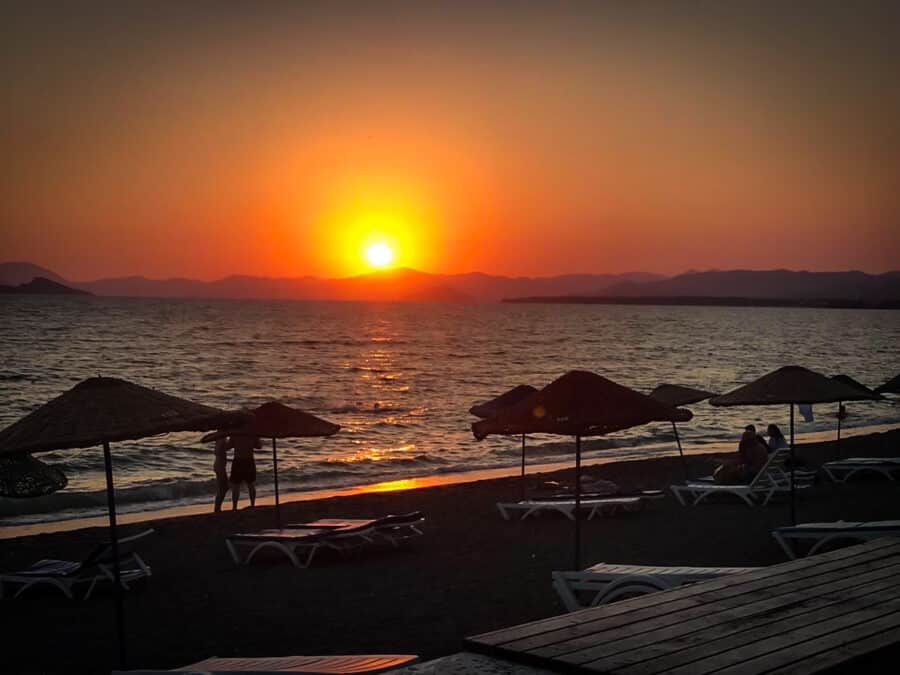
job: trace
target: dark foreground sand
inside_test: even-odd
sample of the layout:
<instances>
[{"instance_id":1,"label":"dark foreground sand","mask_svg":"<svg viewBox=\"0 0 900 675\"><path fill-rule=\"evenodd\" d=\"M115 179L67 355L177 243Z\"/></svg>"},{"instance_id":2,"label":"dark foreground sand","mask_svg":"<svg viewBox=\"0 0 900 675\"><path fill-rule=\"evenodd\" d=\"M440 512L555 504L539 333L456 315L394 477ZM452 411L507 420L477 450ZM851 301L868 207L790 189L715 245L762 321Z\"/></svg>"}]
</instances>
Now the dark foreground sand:
<instances>
[{"instance_id":1,"label":"dark foreground sand","mask_svg":"<svg viewBox=\"0 0 900 675\"><path fill-rule=\"evenodd\" d=\"M373 652L416 653L427 659L458 651L465 636L562 613L562 607L550 585L550 571L572 568L573 523L550 515L525 521L503 522L494 505L498 499L516 500L520 480L511 478L401 492L360 495L284 505L286 520L298 522L324 517L363 517L420 510L427 514L426 534L404 550L368 550L346 559L323 554L309 569L297 570L276 554L261 558L248 568L235 567L223 544L226 533L272 526L274 513L268 508L151 522L157 533L142 549L155 574L148 582L125 597L130 668L171 668L208 657ZM752 509L735 500L685 509L669 496L651 503L646 511L587 522L583 524L585 564L602 561L640 564L767 565L785 560L769 531L789 520L787 502ZM87 601L68 602L60 594L38 593L0 603L0 671L107 671L115 665L114 616L110 589ZM800 522L900 518L898 483L871 479L836 490L828 484L803 493L797 509ZM43 557L78 559L107 534L102 528L0 541L0 568L15 569ZM585 473L615 481L624 488L664 488L681 476L677 457L590 467ZM844 440L843 455L900 455L900 430ZM817 463L834 457L831 443L801 447L797 453ZM708 474L718 462L715 456L689 457L693 475ZM571 480L570 472L529 476L532 487L547 479ZM122 528L124 533L145 529L142 523Z\"/></svg>"}]
</instances>

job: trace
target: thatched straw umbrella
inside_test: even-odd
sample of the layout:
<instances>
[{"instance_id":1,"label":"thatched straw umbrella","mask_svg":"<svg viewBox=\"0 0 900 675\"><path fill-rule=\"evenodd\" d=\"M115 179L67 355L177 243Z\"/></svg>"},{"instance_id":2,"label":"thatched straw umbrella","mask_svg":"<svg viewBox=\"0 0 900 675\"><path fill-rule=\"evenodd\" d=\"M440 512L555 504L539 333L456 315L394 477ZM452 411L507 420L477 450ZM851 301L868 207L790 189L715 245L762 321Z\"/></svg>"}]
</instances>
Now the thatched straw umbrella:
<instances>
[{"instance_id":1,"label":"thatched straw umbrella","mask_svg":"<svg viewBox=\"0 0 900 675\"><path fill-rule=\"evenodd\" d=\"M517 386L490 400L473 406L469 409L469 413L479 418L486 419L493 417L503 410L537 392L537 389L529 385L517 385ZM526 434L523 433L521 437L521 498L525 498L525 458Z\"/></svg>"},{"instance_id":2,"label":"thatched straw umbrella","mask_svg":"<svg viewBox=\"0 0 900 675\"><path fill-rule=\"evenodd\" d=\"M218 432L204 436L202 440L206 442L228 435L251 435L256 437L271 438L273 458L273 475L275 491L276 519L279 529L281 524L276 438L332 436L340 430L340 426L300 410L272 400L250 411L253 420L238 429L230 432Z\"/></svg>"},{"instance_id":3,"label":"thatched straw umbrella","mask_svg":"<svg viewBox=\"0 0 900 675\"><path fill-rule=\"evenodd\" d=\"M572 371L557 379L536 393L490 418L472 424L473 435L480 440L492 434L515 435L530 433L548 433L575 437L575 537L574 558L575 570L580 568L581 437L602 435L655 421L688 421L693 416L689 410L673 408L643 394L593 373L584 371Z\"/></svg>"},{"instance_id":4,"label":"thatched straw umbrella","mask_svg":"<svg viewBox=\"0 0 900 675\"><path fill-rule=\"evenodd\" d=\"M238 426L246 421L246 415L226 412L169 395L117 378L95 377L83 381L0 432L0 456L71 448L85 448L103 444L109 519L110 539L113 552L117 622L121 666L125 668L124 614L118 552L118 543L110 442L137 439L170 432L197 431Z\"/></svg>"},{"instance_id":5,"label":"thatched straw umbrella","mask_svg":"<svg viewBox=\"0 0 900 675\"><path fill-rule=\"evenodd\" d=\"M840 382L869 395L874 400L879 400L883 398L874 391L848 375L842 374L832 376L833 380ZM835 455L837 460L841 458L840 446L841 438L842 421L845 415L843 408L842 401L839 401L836 415L837 421L837 434Z\"/></svg>"},{"instance_id":6,"label":"thatched straw umbrella","mask_svg":"<svg viewBox=\"0 0 900 675\"><path fill-rule=\"evenodd\" d=\"M790 486L791 518L792 524L796 524L794 468L794 405L802 404L828 403L855 400L871 400L873 396L847 384L799 366L785 366L726 394L709 399L712 405L727 406L790 405L790 441L791 471Z\"/></svg>"},{"instance_id":7,"label":"thatched straw umbrella","mask_svg":"<svg viewBox=\"0 0 900 675\"><path fill-rule=\"evenodd\" d=\"M0 497L11 498L32 498L49 495L65 487L68 483L68 479L61 469L38 460L27 453L17 455L0 457Z\"/></svg>"},{"instance_id":8,"label":"thatched straw umbrella","mask_svg":"<svg viewBox=\"0 0 900 675\"><path fill-rule=\"evenodd\" d=\"M875 393L887 393L900 394L900 374L897 375L875 389Z\"/></svg>"},{"instance_id":9,"label":"thatched straw umbrella","mask_svg":"<svg viewBox=\"0 0 900 675\"><path fill-rule=\"evenodd\" d=\"M714 393L699 389L681 385L665 384L659 384L649 395L653 398L672 407L678 407L700 402L716 395ZM688 480L688 471L676 423L672 420L672 426L680 456L685 479Z\"/></svg>"}]
</instances>

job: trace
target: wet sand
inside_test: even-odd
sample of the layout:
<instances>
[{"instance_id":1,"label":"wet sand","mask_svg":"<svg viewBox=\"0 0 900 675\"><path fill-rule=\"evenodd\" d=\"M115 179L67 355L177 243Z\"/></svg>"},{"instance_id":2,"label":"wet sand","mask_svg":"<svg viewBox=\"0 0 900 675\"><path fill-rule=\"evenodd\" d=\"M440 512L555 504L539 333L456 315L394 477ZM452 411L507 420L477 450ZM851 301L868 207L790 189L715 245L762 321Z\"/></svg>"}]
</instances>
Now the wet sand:
<instances>
[{"instance_id":1,"label":"wet sand","mask_svg":"<svg viewBox=\"0 0 900 675\"><path fill-rule=\"evenodd\" d=\"M364 517L420 510L426 514L425 534L403 549L369 548L344 558L336 554L318 556L309 569L295 569L279 554L263 555L249 567L235 567L224 546L225 534L273 526L274 510L268 507L123 525L123 535L152 526L157 531L140 550L153 569L153 577L126 596L129 668L171 668L212 656L245 656L371 652L416 653L427 659L458 651L465 636L562 613L563 609L550 584L550 570L572 568L573 523L551 515L508 523L499 517L494 502L518 499L520 479L513 477L392 492L376 492L283 504L286 523L329 517ZM752 509L736 500L685 509L670 496L650 503L643 512L584 522L583 562L746 566L780 563L785 557L769 534L772 528L789 523L788 502ZM87 601L70 602L57 593L35 593L0 603L4 671L109 671L115 664L115 626L111 592L107 589ZM837 489L827 483L800 494L798 521L899 519L898 484L884 480L862 480ZM79 560L107 533L103 527L31 536L0 542L0 568L17 569L45 556ZM665 488L683 476L677 456L588 467L584 473L616 482L624 489ZM900 452L900 430L845 439L842 456L897 456ZM815 464L834 458L833 442L800 446L797 454ZM689 457L692 475L709 475L722 456L700 455ZM550 479L571 482L571 470L528 475L529 490Z\"/></svg>"}]
</instances>

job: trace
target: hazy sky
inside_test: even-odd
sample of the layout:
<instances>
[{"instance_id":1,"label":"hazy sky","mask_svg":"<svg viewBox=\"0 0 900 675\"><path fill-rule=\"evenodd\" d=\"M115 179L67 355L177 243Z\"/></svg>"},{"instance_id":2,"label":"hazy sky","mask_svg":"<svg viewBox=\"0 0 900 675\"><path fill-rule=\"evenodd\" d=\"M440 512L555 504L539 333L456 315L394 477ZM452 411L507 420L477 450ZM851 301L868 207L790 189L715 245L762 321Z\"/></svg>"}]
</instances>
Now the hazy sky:
<instances>
[{"instance_id":1,"label":"hazy sky","mask_svg":"<svg viewBox=\"0 0 900 675\"><path fill-rule=\"evenodd\" d=\"M360 251L371 241L384 240L396 249L398 264L436 272L480 271L522 275L640 270L673 273L691 268L900 269L900 2L791 2L343 2L212 2L4 3L0 23L0 101L0 260L30 260L76 280L127 274L213 278L233 273L285 276L353 274L366 270Z\"/></svg>"}]
</instances>

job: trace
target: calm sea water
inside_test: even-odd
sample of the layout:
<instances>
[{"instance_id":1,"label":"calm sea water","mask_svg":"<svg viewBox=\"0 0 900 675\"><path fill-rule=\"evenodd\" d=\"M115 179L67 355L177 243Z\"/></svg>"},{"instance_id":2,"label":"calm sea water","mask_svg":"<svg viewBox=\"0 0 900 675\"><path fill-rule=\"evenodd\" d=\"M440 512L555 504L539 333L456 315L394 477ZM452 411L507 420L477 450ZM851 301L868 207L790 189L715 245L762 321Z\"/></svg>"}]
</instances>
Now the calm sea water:
<instances>
[{"instance_id":1,"label":"calm sea water","mask_svg":"<svg viewBox=\"0 0 900 675\"><path fill-rule=\"evenodd\" d=\"M6 426L89 375L117 376L210 405L233 409L277 399L343 425L334 438L280 441L279 474L283 491L336 487L463 470L517 465L518 442L498 437L477 443L470 433L468 407L522 382L542 386L571 368L588 369L644 392L665 381L724 392L784 364L797 363L827 374L846 373L873 387L894 374L900 363L900 312L779 308L388 304L40 297L1 297L0 308L0 425ZM113 445L117 497L126 511L210 500L213 490L212 447L199 443L199 434L174 434ZM53 519L105 512L102 454L98 449L43 453L40 458L60 465L71 479L67 489L37 500L0 500L0 515L7 524L35 518ZM687 445L734 439L746 422L787 424L787 410L781 407L717 409L704 403L693 406L694 420L680 428ZM671 440L671 428L657 423L593 441L586 446L592 455L649 454L662 450L641 447ZM900 421L900 407L895 402L851 405L851 426ZM530 441L529 462L558 461L570 452L571 444L549 436ZM271 460L262 454L258 461L260 493L271 491ZM824 430L835 426L822 407L813 423L800 423L798 431Z\"/></svg>"}]
</instances>

